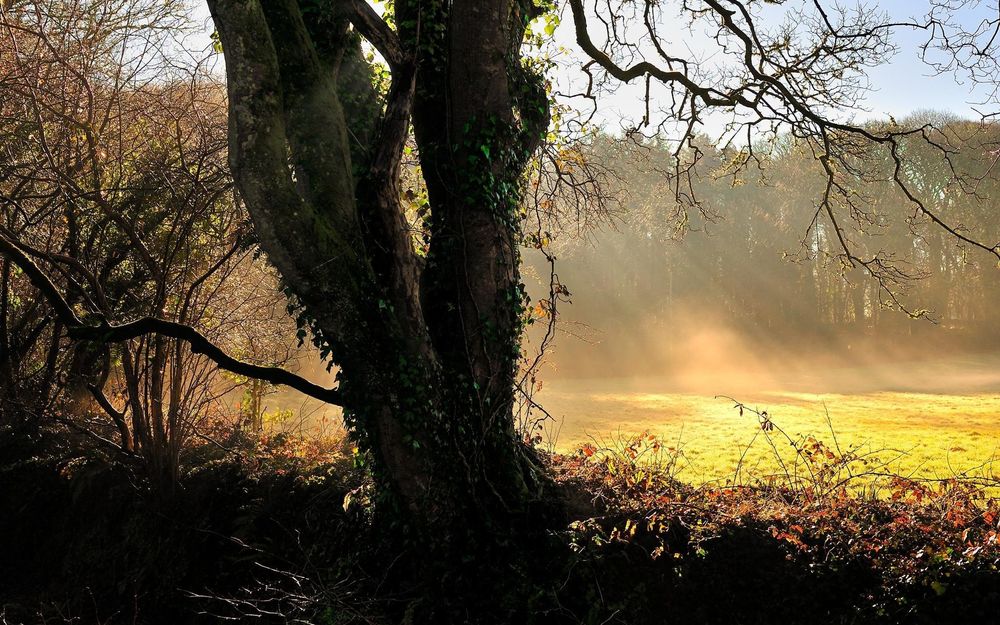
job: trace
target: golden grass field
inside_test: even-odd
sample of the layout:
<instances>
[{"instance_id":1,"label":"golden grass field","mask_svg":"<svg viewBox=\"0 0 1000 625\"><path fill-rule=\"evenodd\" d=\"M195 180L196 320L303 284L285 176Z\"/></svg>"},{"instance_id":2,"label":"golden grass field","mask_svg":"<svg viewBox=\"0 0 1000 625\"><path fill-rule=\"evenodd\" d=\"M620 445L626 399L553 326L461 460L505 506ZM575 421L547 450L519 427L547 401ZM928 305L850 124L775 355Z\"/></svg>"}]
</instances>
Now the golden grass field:
<instances>
[{"instance_id":1,"label":"golden grass field","mask_svg":"<svg viewBox=\"0 0 1000 625\"><path fill-rule=\"evenodd\" d=\"M813 436L832 447L880 451L879 458L892 461L892 469L901 474L927 478L942 478L965 472L981 475L1000 475L1000 463L991 464L1000 457L1000 393L937 394L910 392L868 392L856 394L781 392L746 394L736 398L750 407L766 410L776 426L795 438ZM546 386L539 398L557 420L545 426L554 451L569 453L589 441L599 447L617 437L645 431L659 436L665 444L682 450L684 458L678 478L694 483L731 478L749 442L754 442L743 461L744 470L762 474L775 469L774 453L761 430L758 417L747 411L741 416L730 400L699 394L651 391L631 384L616 388L613 381L561 380ZM783 454L795 455L785 438L771 433Z\"/></svg>"},{"instance_id":2,"label":"golden grass field","mask_svg":"<svg viewBox=\"0 0 1000 625\"><path fill-rule=\"evenodd\" d=\"M754 441L741 466L745 474L765 474L779 469L756 416L746 410L742 417L729 399L715 398L711 391L726 392L750 407L766 410L776 426L795 438L814 436L832 448L880 451L879 458L892 461L893 472L927 478L944 478L969 471L977 475L1000 476L1000 355L991 354L976 356L952 356L837 367L793 363L790 371L749 371L745 363L719 358L710 366L690 367L672 375L641 377L570 378L543 371L543 388L535 397L556 419L545 424L546 444L554 451L569 453L584 445L647 431L660 437L666 445L684 451L678 478L693 484L730 479L748 443ZM275 431L327 434L341 430L340 410L284 389L264 399L267 411L286 410L289 418L269 425ZM795 454L777 432L771 434L786 458ZM314 373L316 383L331 384L329 373ZM795 391L758 389L806 389Z\"/></svg>"}]
</instances>

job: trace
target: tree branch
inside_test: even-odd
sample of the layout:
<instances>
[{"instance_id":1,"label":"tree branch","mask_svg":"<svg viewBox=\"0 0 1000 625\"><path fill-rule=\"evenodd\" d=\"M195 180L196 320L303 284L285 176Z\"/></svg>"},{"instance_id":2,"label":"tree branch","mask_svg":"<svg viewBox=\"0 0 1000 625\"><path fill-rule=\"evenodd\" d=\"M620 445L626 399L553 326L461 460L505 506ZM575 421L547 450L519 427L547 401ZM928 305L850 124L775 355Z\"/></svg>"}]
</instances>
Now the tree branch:
<instances>
[{"instance_id":1,"label":"tree branch","mask_svg":"<svg viewBox=\"0 0 1000 625\"><path fill-rule=\"evenodd\" d=\"M664 83L677 83L709 105L722 107L738 105L752 106L752 102L742 96L730 94L722 94L711 88L702 87L689 78L685 73L678 71L666 71L647 61L640 61L626 68L620 67L603 51L594 44L589 33L583 0L569 0L573 16L576 40L581 49L595 62L617 80L627 83L635 78L643 76L651 76Z\"/></svg>"},{"instance_id":2,"label":"tree branch","mask_svg":"<svg viewBox=\"0 0 1000 625\"><path fill-rule=\"evenodd\" d=\"M76 340L103 343L122 342L148 334L161 334L188 343L192 352L206 356L221 368L237 374L292 388L304 394L329 404L343 406L339 389L328 389L315 384L302 377L281 368L261 366L239 360L229 355L191 326L152 317L144 317L126 324L114 325L99 315L100 323L92 326L80 319L52 281L15 243L0 234L0 253L6 256L21 269L54 309L56 315L66 328L70 337Z\"/></svg>"},{"instance_id":3,"label":"tree branch","mask_svg":"<svg viewBox=\"0 0 1000 625\"><path fill-rule=\"evenodd\" d=\"M406 55L398 36L380 16L376 13L371 5L365 0L349 0L350 12L350 21L357 31L374 46L387 62L394 74L406 63Z\"/></svg>"},{"instance_id":4,"label":"tree branch","mask_svg":"<svg viewBox=\"0 0 1000 625\"><path fill-rule=\"evenodd\" d=\"M692 57L686 61L669 55L656 34L657 2L640 2L646 33L632 42L618 24L619 12L634 4L624 1L603 5L610 15L603 16L597 3L593 8L606 31L606 39L595 44L588 31L588 16L584 0L570 0L577 42L590 61L583 68L590 81L584 97L593 98L593 78L588 68L597 66L612 78L625 83L641 77L647 80L645 126L649 126L650 78L665 84L670 91L669 122L685 125L675 153L676 196L703 210L689 179L700 152L691 142L703 108L730 108L732 117L723 132L723 150L728 150L741 128L747 131L736 168L741 169L756 160L754 129L775 139L783 126L791 136L805 141L822 164L827 182L819 208L830 220L844 253L841 257L852 266L861 265L904 311L892 287L912 277L891 255L877 254L865 261L845 234L835 212L834 196L860 225L873 223L846 186L852 178L865 177L856 164L871 156L871 147L887 151L893 169L887 178L923 216L955 238L1000 260L1000 243L990 243L950 222L954 217L934 209L929 200L921 199L917 184L907 179L906 143L919 140L932 147L945 161L955 181L963 179L952 160L950 149L931 136L932 125L906 128L859 125L832 117L834 110L856 107L859 95L865 91L864 68L876 65L894 50L890 35L895 28L934 29L932 16L926 22L888 20L875 12L862 12L848 22L832 20L818 0L812 2L819 17L810 17L804 9L791 10L796 22L773 33L758 30L752 4L742 0L706 0L702 3L682 3L682 12L707 20L716 34L710 36L724 55L731 56L731 66L718 70ZM665 65L647 61L642 43L654 49ZM686 166L681 164L684 146L694 155ZM687 174L686 199L681 197L681 174ZM991 34L984 46L994 45Z\"/></svg>"}]
</instances>

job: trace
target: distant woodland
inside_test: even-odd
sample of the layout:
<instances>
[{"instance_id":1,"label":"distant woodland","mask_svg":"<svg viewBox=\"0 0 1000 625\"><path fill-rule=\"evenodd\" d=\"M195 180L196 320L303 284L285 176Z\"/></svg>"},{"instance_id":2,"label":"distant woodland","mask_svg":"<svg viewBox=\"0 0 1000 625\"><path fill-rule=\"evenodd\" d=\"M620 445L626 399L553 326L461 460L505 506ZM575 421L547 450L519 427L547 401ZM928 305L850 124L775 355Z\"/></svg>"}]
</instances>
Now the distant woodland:
<instances>
[{"instance_id":1,"label":"distant woodland","mask_svg":"<svg viewBox=\"0 0 1000 625\"><path fill-rule=\"evenodd\" d=\"M994 349L1000 342L997 302L1000 298L1000 275L991 270L991 259L973 253L957 238L909 209L909 201L890 180L892 166L873 151L867 167L886 176L880 184L860 175L848 193L856 194L855 220L844 224L843 236L862 250L857 255L892 268L879 280L845 261L836 232L817 210L823 194L823 173L807 147L788 137L759 149L749 170L733 174L732 165L748 155L702 144L702 174L693 181L697 208L679 205L661 165L673 147L647 140L624 144L599 135L583 149L589 170L609 199L603 221L562 229L554 244L560 279L573 295L571 305L562 308L569 333L601 345L590 349L572 337L562 341L554 358L564 373L579 369L572 355L588 349L619 357L621 367L642 369L677 356L672 350L693 327L719 327L740 335L752 348L805 355L812 348L869 351L902 346L900 338L918 336L933 343L911 342L907 353L931 355L930 345L970 350ZM938 139L962 150L959 166L974 181L965 187L948 172L944 158L914 141L907 145L915 164L901 174L935 203L935 208L966 231L983 232L995 221L1000 178L994 171L1000 129L992 124L954 120L931 113L905 120L907 124L938 123ZM911 214L903 221L890 219L889 215ZM546 267L536 264L536 275L544 275Z\"/></svg>"}]
</instances>

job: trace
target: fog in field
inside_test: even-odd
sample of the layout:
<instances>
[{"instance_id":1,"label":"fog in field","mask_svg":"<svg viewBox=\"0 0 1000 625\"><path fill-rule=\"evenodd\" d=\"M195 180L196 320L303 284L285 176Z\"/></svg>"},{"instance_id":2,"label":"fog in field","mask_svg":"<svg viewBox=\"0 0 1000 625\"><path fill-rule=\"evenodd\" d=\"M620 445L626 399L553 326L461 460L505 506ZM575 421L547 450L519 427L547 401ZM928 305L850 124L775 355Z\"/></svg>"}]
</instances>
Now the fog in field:
<instances>
[{"instance_id":1,"label":"fog in field","mask_svg":"<svg viewBox=\"0 0 1000 625\"><path fill-rule=\"evenodd\" d=\"M669 188L649 164L659 149L624 155L604 145L593 148L612 162L628 161L619 183L627 192L621 211L601 227L580 236L558 236L553 244L559 281L573 295L559 307L559 334L547 353L538 400L554 415L560 447L569 448L583 438L619 430L656 428L673 435L687 425L689 436L732 425L731 401L713 399L721 394L770 408L773 414L815 415L820 429L828 409L843 428L862 434L857 425L865 422L869 434L896 432L917 414L954 434L965 413L975 412L978 425L968 431L983 435L987 425L1000 419L1000 270L987 254L974 251L924 219L908 220L913 208L889 185L858 186L872 214L841 224L843 236L857 248L859 258L891 258L902 279L885 288L862 268L843 261L836 231L822 216L813 223L820 189L812 161L790 148L766 167L765 180L703 177L697 182L702 207L678 207ZM976 236L994 236L1000 223L993 201L996 176L990 173L981 185L981 199L958 195L926 174L920 183L940 199L935 208ZM530 288L542 293L549 277L547 265L529 254L525 275ZM719 154L708 154L706 173L725 159ZM993 452L983 443L976 452ZM530 334L536 348L540 332Z\"/></svg>"},{"instance_id":2,"label":"fog in field","mask_svg":"<svg viewBox=\"0 0 1000 625\"><path fill-rule=\"evenodd\" d=\"M956 329L921 321L900 320L899 328L796 328L792 319L787 326L771 327L766 336L709 306L697 307L674 306L666 321L655 317L618 322L595 314L577 303L585 299L586 293L563 310L562 322L575 327L561 336L550 350L543 378L552 382L593 378L617 379L623 388L655 382L659 388L676 392L710 394L767 391L791 391L841 393L904 391L936 393L970 393L1000 390L1000 359L993 327Z\"/></svg>"}]
</instances>

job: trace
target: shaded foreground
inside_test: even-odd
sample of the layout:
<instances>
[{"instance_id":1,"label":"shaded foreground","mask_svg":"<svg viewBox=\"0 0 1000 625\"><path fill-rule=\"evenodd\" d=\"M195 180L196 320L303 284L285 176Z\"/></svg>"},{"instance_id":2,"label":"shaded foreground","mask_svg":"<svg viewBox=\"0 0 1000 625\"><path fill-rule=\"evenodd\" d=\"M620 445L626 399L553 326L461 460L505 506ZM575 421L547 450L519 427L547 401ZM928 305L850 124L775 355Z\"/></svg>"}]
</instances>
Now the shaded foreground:
<instances>
[{"instance_id":1,"label":"shaded foreground","mask_svg":"<svg viewBox=\"0 0 1000 625\"><path fill-rule=\"evenodd\" d=\"M477 612L453 610L455 622L580 623L995 623L1000 609L1000 508L989 483L953 480L930 482L887 478L881 497L860 496L834 477L858 458L846 458L817 441L801 448L799 458L810 477L791 482L774 480L736 487L690 487L673 480L659 440L643 435L612 449L584 448L573 454L547 457L568 517L542 537L529 537L516 555L477 562L475 553L444 577L443 586L477 568L493 570L504 585L486 584L468 602ZM129 467L97 456L81 457L64 433L40 438L5 430L0 438L0 612L7 623L209 623L226 616L243 622L378 623L422 622L441 587L420 577L402 528L375 516L361 456L341 441L318 442L279 437L266 440L236 439L202 448L175 494L154 494Z\"/></svg>"}]
</instances>

